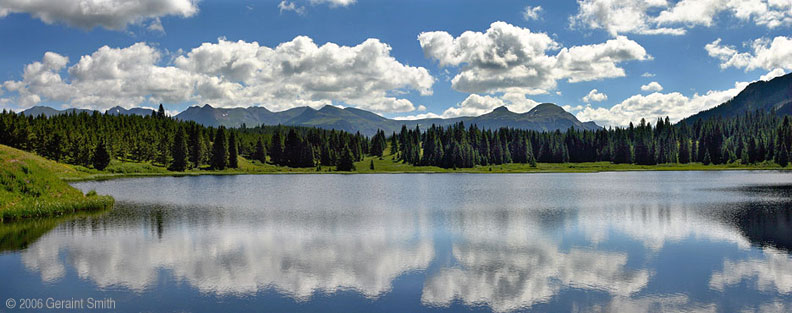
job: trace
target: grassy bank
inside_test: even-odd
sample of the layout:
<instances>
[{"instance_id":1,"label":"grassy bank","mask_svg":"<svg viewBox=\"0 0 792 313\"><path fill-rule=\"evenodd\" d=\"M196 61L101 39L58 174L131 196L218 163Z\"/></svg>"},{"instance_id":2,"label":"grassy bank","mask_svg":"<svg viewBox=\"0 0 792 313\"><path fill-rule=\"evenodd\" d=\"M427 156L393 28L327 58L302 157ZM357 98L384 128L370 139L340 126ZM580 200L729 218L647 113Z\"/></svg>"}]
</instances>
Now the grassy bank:
<instances>
[{"instance_id":1,"label":"grassy bank","mask_svg":"<svg viewBox=\"0 0 792 313\"><path fill-rule=\"evenodd\" d=\"M82 211L89 211L110 208L113 204L113 199L108 196L99 196L94 193L84 194L79 190L69 185L60 178L70 178L75 179L85 177L83 173L70 166L47 160L38 156L23 151L0 145L0 222L3 222L35 217L55 216Z\"/></svg>"}]
</instances>

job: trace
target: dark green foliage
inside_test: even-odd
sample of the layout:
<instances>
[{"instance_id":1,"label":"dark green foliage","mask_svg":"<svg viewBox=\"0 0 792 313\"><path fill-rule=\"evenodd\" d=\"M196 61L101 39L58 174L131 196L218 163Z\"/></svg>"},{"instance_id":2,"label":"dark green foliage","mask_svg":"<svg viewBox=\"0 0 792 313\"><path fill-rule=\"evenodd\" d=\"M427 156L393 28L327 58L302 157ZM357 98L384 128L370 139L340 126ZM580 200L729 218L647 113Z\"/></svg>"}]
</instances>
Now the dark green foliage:
<instances>
[{"instance_id":1,"label":"dark green foliage","mask_svg":"<svg viewBox=\"0 0 792 313\"><path fill-rule=\"evenodd\" d=\"M227 151L225 132L225 128L221 126L216 132L215 137L213 143L212 151L211 164L212 168L217 170L221 170L225 169L228 164L227 161L227 157L228 149Z\"/></svg>"},{"instance_id":2,"label":"dark green foliage","mask_svg":"<svg viewBox=\"0 0 792 313\"><path fill-rule=\"evenodd\" d=\"M165 118L166 116L164 108L162 104L160 104L158 109L157 114L156 112L158 118Z\"/></svg>"},{"instance_id":3,"label":"dark green foliage","mask_svg":"<svg viewBox=\"0 0 792 313\"><path fill-rule=\"evenodd\" d=\"M686 139L682 139L680 142L679 147L679 153L678 162L682 164L685 164L690 163L691 158L691 145L690 141ZM744 161L747 160L746 158ZM747 149L746 152L747 154Z\"/></svg>"},{"instance_id":4,"label":"dark green foliage","mask_svg":"<svg viewBox=\"0 0 792 313\"><path fill-rule=\"evenodd\" d=\"M355 168L353 156L351 150L348 146L345 146L341 153L337 166L337 171L353 171L357 168Z\"/></svg>"},{"instance_id":5,"label":"dark green foliage","mask_svg":"<svg viewBox=\"0 0 792 313\"><path fill-rule=\"evenodd\" d=\"M179 127L175 134L172 146L171 153L173 159L168 169L174 171L183 171L187 169L188 163L188 149L186 140L186 136L183 128Z\"/></svg>"},{"instance_id":6,"label":"dark green foliage","mask_svg":"<svg viewBox=\"0 0 792 313\"><path fill-rule=\"evenodd\" d=\"M311 167L315 166L312 145L301 137L294 129L291 129L286 137L284 153L284 165L297 168L304 167Z\"/></svg>"},{"instance_id":7,"label":"dark green foliage","mask_svg":"<svg viewBox=\"0 0 792 313\"><path fill-rule=\"evenodd\" d=\"M459 123L443 127L432 125L426 129L402 127L401 131L385 138L385 132L379 131L370 139L362 135L326 129L280 126L261 126L232 129L205 127L192 122L182 122L156 113L150 116L73 113L57 115L32 117L5 111L0 116L0 143L62 162L90 167L94 165L99 147L103 145L107 155L123 161L144 162L167 165L180 170L182 151L179 137L184 138L187 154L186 168L208 164L214 169L223 169L237 158L228 158L232 152L264 162L269 153L269 161L278 165L297 167L334 166L350 167L367 155L378 156L385 153L389 141L394 160L416 165L438 166L445 168L464 168L514 163L610 162L647 164L699 162L717 164L737 162L752 164L789 159L788 147L792 146L792 122L769 112L753 112L729 119L701 120L691 124L681 123L674 125L667 119L658 119L654 125L644 122L624 128L585 130L571 128L565 131L545 132L506 128L494 130Z\"/></svg>"},{"instance_id":8,"label":"dark green foliage","mask_svg":"<svg viewBox=\"0 0 792 313\"><path fill-rule=\"evenodd\" d=\"M201 128L197 125L193 125L189 126L189 136L188 140L189 150L189 160L193 167L198 167L204 162L206 149Z\"/></svg>"},{"instance_id":9,"label":"dark green foliage","mask_svg":"<svg viewBox=\"0 0 792 313\"><path fill-rule=\"evenodd\" d=\"M103 139L96 147L93 158L93 164L94 168L98 170L103 170L109 165L111 158L106 144Z\"/></svg>"},{"instance_id":10,"label":"dark green foliage","mask_svg":"<svg viewBox=\"0 0 792 313\"><path fill-rule=\"evenodd\" d=\"M384 131L378 130L375 135L372 137L370 146L369 150L369 154L375 156L379 156L379 157L383 156L384 151L387 146L387 142Z\"/></svg>"},{"instance_id":11,"label":"dark green foliage","mask_svg":"<svg viewBox=\"0 0 792 313\"><path fill-rule=\"evenodd\" d=\"M281 133L280 129L276 129L272 136L270 148L269 147L270 158L274 164L279 165L285 165L286 163L284 156L283 145L283 140L281 137Z\"/></svg>"},{"instance_id":12,"label":"dark green foliage","mask_svg":"<svg viewBox=\"0 0 792 313\"><path fill-rule=\"evenodd\" d=\"M256 145L256 149L252 157L255 160L257 160L263 163L266 163L266 152L261 138L259 138Z\"/></svg>"},{"instance_id":13,"label":"dark green foliage","mask_svg":"<svg viewBox=\"0 0 792 313\"><path fill-rule=\"evenodd\" d=\"M229 136L228 147L228 168L238 168L238 145L236 136L236 132L231 132Z\"/></svg>"},{"instance_id":14,"label":"dark green foliage","mask_svg":"<svg viewBox=\"0 0 792 313\"><path fill-rule=\"evenodd\" d=\"M778 155L776 163L782 167L786 167L788 165L789 161L789 153L787 149L785 144L782 144L781 148L782 149L778 150Z\"/></svg>"}]
</instances>

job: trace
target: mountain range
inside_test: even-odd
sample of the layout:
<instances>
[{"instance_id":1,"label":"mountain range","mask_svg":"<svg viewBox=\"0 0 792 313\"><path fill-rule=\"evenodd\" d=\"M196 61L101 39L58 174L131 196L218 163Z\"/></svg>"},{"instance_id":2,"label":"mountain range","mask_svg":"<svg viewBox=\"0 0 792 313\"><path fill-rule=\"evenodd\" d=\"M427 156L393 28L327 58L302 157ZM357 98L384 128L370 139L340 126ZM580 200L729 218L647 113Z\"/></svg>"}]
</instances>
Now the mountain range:
<instances>
[{"instance_id":1,"label":"mountain range","mask_svg":"<svg viewBox=\"0 0 792 313\"><path fill-rule=\"evenodd\" d=\"M511 112L505 107L499 107L488 113L478 116L450 118L434 118L414 120L401 120L389 119L368 111L355 108L341 108L333 106L325 106L318 110L308 107L300 107L278 112L273 112L263 107L231 108L216 108L209 105L193 106L176 115L177 119L196 122L208 126L220 126L233 127L267 125L283 125L313 127L355 132L370 136L375 134L377 130L381 129L388 133L400 131L402 126L427 128L432 125L445 126L460 122L470 125L475 124L484 129L494 129L506 127L544 131L565 130L569 128L592 130L601 128L593 122L581 122L573 115L555 104L543 103L524 113ZM72 112L91 111L84 109L69 109L60 111L49 107L37 106L21 112L27 115L37 116L43 114L47 116ZM109 114L126 114L150 115L153 110L140 108L126 109L118 106L105 111Z\"/></svg>"},{"instance_id":2,"label":"mountain range","mask_svg":"<svg viewBox=\"0 0 792 313\"><path fill-rule=\"evenodd\" d=\"M515 113L502 106L482 116L450 118L435 118L412 120L399 120L389 119L365 110L354 108L340 108L333 106L325 106L318 110L308 107L300 107L278 112L272 112L263 107L235 108L215 108L209 105L191 107L175 116L178 119L194 121L209 126L224 126L233 127L262 125L283 125L313 127L341 130L354 133L358 131L366 135L373 135L379 128L388 133L400 131L402 125L412 128L418 126L425 128L433 125L444 126L459 122L475 124L484 129L494 129L505 127L528 129L544 131L563 130L570 128L593 130L601 127L592 122L582 123L575 116L555 104L543 103L525 113Z\"/></svg>"},{"instance_id":3,"label":"mountain range","mask_svg":"<svg viewBox=\"0 0 792 313\"><path fill-rule=\"evenodd\" d=\"M401 120L389 119L368 111L355 108L340 108L333 106L325 106L318 110L308 107L300 107L278 112L273 112L263 107L215 108L208 104L201 106L192 106L174 117L186 121L192 121L209 126L223 126L232 127L266 125L283 125L312 127L341 130L354 133L358 131L365 135L372 136L379 128L388 133L400 131L402 125L412 128L419 126L424 129L432 125L445 126L462 121L467 125L475 124L484 129L494 129L506 127L544 131L565 130L571 127L576 129L595 130L601 128L593 122L581 122L573 115L557 105L550 103L542 103L525 113L510 112L506 107L499 107L488 113L479 116L448 118L433 118L413 120ZM755 110L773 111L779 114L792 114L792 73L766 81L759 81L751 83L735 97L720 105L693 115L681 121L690 123L699 119L706 119L719 116L724 117L731 117ZM37 116L42 114L48 116L70 112L91 111L86 109L69 109L60 111L46 106L37 106L23 111L24 114ZM154 110L141 108L126 109L121 107L114 107L105 112L109 114L127 114L150 115Z\"/></svg>"}]
</instances>

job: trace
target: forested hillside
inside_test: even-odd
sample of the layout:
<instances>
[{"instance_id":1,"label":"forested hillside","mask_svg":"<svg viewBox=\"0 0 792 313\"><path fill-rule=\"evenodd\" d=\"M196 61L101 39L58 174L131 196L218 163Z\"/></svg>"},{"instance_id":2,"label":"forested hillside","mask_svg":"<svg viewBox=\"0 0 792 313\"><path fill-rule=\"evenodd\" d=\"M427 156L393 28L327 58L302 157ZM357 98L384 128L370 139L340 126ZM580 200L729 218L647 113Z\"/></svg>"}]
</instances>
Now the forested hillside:
<instances>
[{"instance_id":1,"label":"forested hillside","mask_svg":"<svg viewBox=\"0 0 792 313\"><path fill-rule=\"evenodd\" d=\"M335 166L339 170L349 170L365 156L383 156L388 150L396 161L418 166L429 165L445 168L468 168L480 165L515 163L537 163L595 162L630 163L644 165L699 162L707 164L775 162L786 167L792 142L792 128L787 117L780 117L770 112L748 112L734 118L699 120L692 124L682 123L673 126L667 118L651 123L644 122L624 128L585 130L573 128L548 132L509 128L487 129L461 122L445 127L432 125L426 129L402 127L400 132L388 134L381 130L371 137L339 131L315 128L280 126L261 126L232 129L208 127L167 117L162 109L151 116L74 113L49 117L43 116L33 117L4 111L0 116L0 143L35 153L56 161L102 169L113 159L135 162L146 162L178 171L193 168L221 169L237 167L238 156L266 163L291 167Z\"/></svg>"},{"instance_id":2,"label":"forested hillside","mask_svg":"<svg viewBox=\"0 0 792 313\"><path fill-rule=\"evenodd\" d=\"M792 73L772 79L768 81L757 81L750 84L736 96L728 101L713 108L694 114L681 122L691 124L700 119L705 120L718 117L725 118L737 117L748 112L752 112L757 110L765 112L774 112L779 115L787 115L792 114Z\"/></svg>"},{"instance_id":3,"label":"forested hillside","mask_svg":"<svg viewBox=\"0 0 792 313\"><path fill-rule=\"evenodd\" d=\"M202 168L220 169L237 167L237 155L253 160L267 161L277 165L296 167L310 167L319 162L324 165L336 165L345 156L350 158L349 162L356 161L369 152L369 139L362 135L314 128L275 126L233 129L206 127L194 122L184 122L165 116L164 110L156 114L146 116L102 114L94 111L91 115L85 112L64 114L48 117L43 115L35 117L4 111L0 115L0 143L23 150L34 152L51 160L103 170L114 159L135 162L144 162L167 167L172 170L181 171L190 168Z\"/></svg>"}]
</instances>

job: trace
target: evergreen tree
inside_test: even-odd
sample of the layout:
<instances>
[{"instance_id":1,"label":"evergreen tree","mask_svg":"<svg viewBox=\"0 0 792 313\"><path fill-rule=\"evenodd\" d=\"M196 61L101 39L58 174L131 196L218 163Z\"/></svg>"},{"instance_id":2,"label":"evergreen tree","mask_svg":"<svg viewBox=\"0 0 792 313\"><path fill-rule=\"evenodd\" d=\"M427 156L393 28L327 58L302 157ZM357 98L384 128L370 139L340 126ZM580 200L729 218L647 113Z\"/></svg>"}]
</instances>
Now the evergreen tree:
<instances>
[{"instance_id":1,"label":"evergreen tree","mask_svg":"<svg viewBox=\"0 0 792 313\"><path fill-rule=\"evenodd\" d=\"M782 167L786 167L788 165L789 161L789 155L786 144L782 141L781 142L781 146L779 150L777 150L777 152L776 163Z\"/></svg>"},{"instance_id":2,"label":"evergreen tree","mask_svg":"<svg viewBox=\"0 0 792 313\"><path fill-rule=\"evenodd\" d=\"M709 152L710 151L705 151L705 153L702 161L703 165L710 165L711 163L711 158Z\"/></svg>"},{"instance_id":3,"label":"evergreen tree","mask_svg":"<svg viewBox=\"0 0 792 313\"><path fill-rule=\"evenodd\" d=\"M166 117L166 114L164 108L162 104L160 104L157 112L157 116L158 118L162 118Z\"/></svg>"},{"instance_id":4,"label":"evergreen tree","mask_svg":"<svg viewBox=\"0 0 792 313\"><path fill-rule=\"evenodd\" d=\"M681 140L679 149L679 153L678 162L682 164L685 164L690 163L691 149L691 145L689 140L685 138Z\"/></svg>"},{"instance_id":5,"label":"evergreen tree","mask_svg":"<svg viewBox=\"0 0 792 313\"><path fill-rule=\"evenodd\" d=\"M95 169L99 170L103 170L109 165L111 158L105 142L103 139L96 147L93 158L93 165Z\"/></svg>"},{"instance_id":6,"label":"evergreen tree","mask_svg":"<svg viewBox=\"0 0 792 313\"><path fill-rule=\"evenodd\" d=\"M189 148L189 159L193 167L197 168L203 163L204 157L204 145L202 136L200 128L195 125L190 129L188 142Z\"/></svg>"},{"instance_id":7,"label":"evergreen tree","mask_svg":"<svg viewBox=\"0 0 792 313\"><path fill-rule=\"evenodd\" d=\"M229 136L228 149L228 168L238 168L238 145L236 136L236 132L231 131Z\"/></svg>"},{"instance_id":8,"label":"evergreen tree","mask_svg":"<svg viewBox=\"0 0 792 313\"><path fill-rule=\"evenodd\" d=\"M281 135L280 129L276 129L272 136L271 145L269 149L270 157L272 162L277 165L285 165L286 163L284 159L283 143Z\"/></svg>"},{"instance_id":9,"label":"evergreen tree","mask_svg":"<svg viewBox=\"0 0 792 313\"><path fill-rule=\"evenodd\" d=\"M354 160L351 151L348 146L345 146L342 152L337 165L337 171L354 171L355 169Z\"/></svg>"},{"instance_id":10,"label":"evergreen tree","mask_svg":"<svg viewBox=\"0 0 792 313\"><path fill-rule=\"evenodd\" d=\"M225 127L222 126L216 131L212 149L211 165L213 169L218 170L224 170L227 165L227 157L228 149L227 151L225 132Z\"/></svg>"},{"instance_id":11,"label":"evergreen tree","mask_svg":"<svg viewBox=\"0 0 792 313\"><path fill-rule=\"evenodd\" d=\"M390 150L391 148L390 154L393 155L397 154L399 151L399 144L397 138L397 136L395 132L394 131L391 137L391 143Z\"/></svg>"},{"instance_id":12,"label":"evergreen tree","mask_svg":"<svg viewBox=\"0 0 792 313\"><path fill-rule=\"evenodd\" d=\"M186 140L186 136L183 128L179 127L174 138L174 141L172 145L171 154L173 159L170 165L169 170L176 171L183 171L187 168L188 162L188 150Z\"/></svg>"},{"instance_id":13,"label":"evergreen tree","mask_svg":"<svg viewBox=\"0 0 792 313\"><path fill-rule=\"evenodd\" d=\"M252 156L254 160L258 160L262 163L266 163L266 152L261 138L259 138L256 145L256 149L254 154Z\"/></svg>"},{"instance_id":14,"label":"evergreen tree","mask_svg":"<svg viewBox=\"0 0 792 313\"><path fill-rule=\"evenodd\" d=\"M371 160L370 163L370 170L374 170L375 169L373 160Z\"/></svg>"},{"instance_id":15,"label":"evergreen tree","mask_svg":"<svg viewBox=\"0 0 792 313\"><path fill-rule=\"evenodd\" d=\"M166 166L169 162L171 155L170 153L171 149L171 142L169 138L168 134L164 132L160 134L158 144L157 155L156 162L162 165L162 166Z\"/></svg>"}]
</instances>

